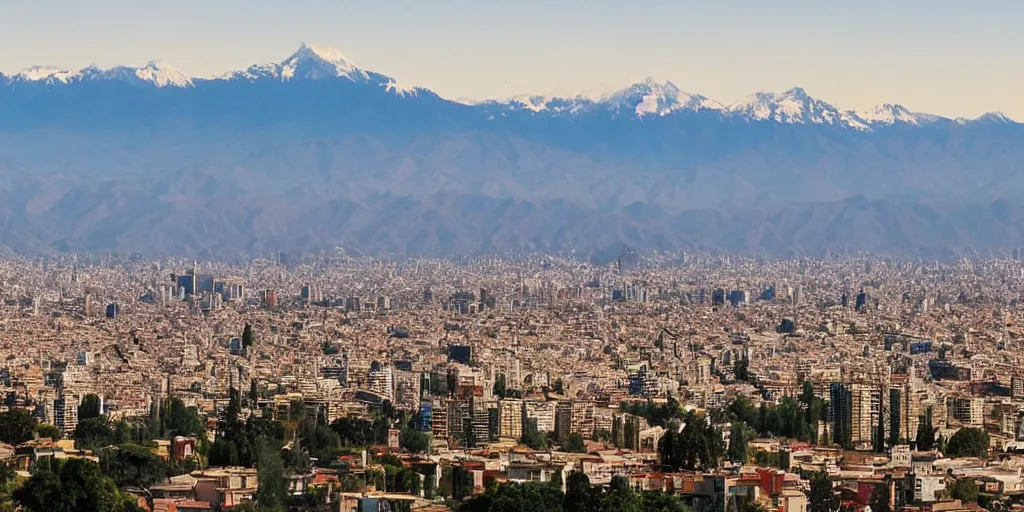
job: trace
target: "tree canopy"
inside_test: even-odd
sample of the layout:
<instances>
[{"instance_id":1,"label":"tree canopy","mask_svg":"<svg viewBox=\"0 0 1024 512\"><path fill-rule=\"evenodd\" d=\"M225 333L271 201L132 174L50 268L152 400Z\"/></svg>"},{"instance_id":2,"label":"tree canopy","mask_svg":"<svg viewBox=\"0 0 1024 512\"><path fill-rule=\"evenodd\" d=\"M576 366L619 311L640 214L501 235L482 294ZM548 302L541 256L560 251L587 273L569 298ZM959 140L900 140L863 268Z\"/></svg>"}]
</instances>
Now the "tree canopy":
<instances>
[{"instance_id":1,"label":"tree canopy","mask_svg":"<svg viewBox=\"0 0 1024 512\"><path fill-rule=\"evenodd\" d=\"M85 510L100 512L125 512L142 510L137 506L136 498L119 491L113 479L103 474L98 464L85 459L65 459L57 462L55 468L37 470L29 480L13 493L14 499L26 512L73 512Z\"/></svg>"},{"instance_id":2,"label":"tree canopy","mask_svg":"<svg viewBox=\"0 0 1024 512\"><path fill-rule=\"evenodd\" d=\"M962 428L952 435L946 444L944 454L949 457L975 457L984 458L987 456L989 447L989 436L984 430L977 428Z\"/></svg>"}]
</instances>

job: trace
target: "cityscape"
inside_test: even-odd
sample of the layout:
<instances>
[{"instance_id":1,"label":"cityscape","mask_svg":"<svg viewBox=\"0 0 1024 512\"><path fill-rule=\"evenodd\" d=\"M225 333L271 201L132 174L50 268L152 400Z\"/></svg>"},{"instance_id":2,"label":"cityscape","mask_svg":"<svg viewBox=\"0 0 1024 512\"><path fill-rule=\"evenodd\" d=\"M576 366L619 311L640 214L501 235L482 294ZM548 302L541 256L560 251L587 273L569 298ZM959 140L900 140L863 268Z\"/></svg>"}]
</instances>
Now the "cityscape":
<instances>
[{"instance_id":1,"label":"cityscape","mask_svg":"<svg viewBox=\"0 0 1024 512\"><path fill-rule=\"evenodd\" d=\"M1024 66L1024 2L834 1L435 2L50 0L5 3L0 16L0 187L0 512L1024 512Z\"/></svg>"},{"instance_id":2,"label":"cityscape","mask_svg":"<svg viewBox=\"0 0 1024 512\"><path fill-rule=\"evenodd\" d=\"M846 510L1014 508L1024 493L1023 382L1020 354L1024 263L1018 258L947 263L871 258L765 260L700 253L644 254L626 247L606 265L551 255L391 260L349 257L344 251L233 264L114 256L6 260L0 268L3 316L0 352L6 412L0 414L3 457L21 486L9 478L4 499L35 511L25 488L41 494L49 483L36 481L41 467L80 460L97 462L115 500L150 510L246 510L249 505L273 503L296 510L488 510L501 500L542 499L533 510L607 510L622 499L641 510Z\"/></svg>"}]
</instances>

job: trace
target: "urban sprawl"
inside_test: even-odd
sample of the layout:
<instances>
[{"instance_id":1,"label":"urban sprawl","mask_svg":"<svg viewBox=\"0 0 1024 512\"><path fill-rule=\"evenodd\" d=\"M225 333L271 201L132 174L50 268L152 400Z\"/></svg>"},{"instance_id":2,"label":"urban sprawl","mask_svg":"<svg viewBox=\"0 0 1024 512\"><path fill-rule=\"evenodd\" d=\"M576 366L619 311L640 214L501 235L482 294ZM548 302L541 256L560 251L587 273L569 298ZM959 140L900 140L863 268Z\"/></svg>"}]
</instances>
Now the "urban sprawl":
<instances>
[{"instance_id":1,"label":"urban sprawl","mask_svg":"<svg viewBox=\"0 0 1024 512\"><path fill-rule=\"evenodd\" d=\"M606 265L563 256L478 257L455 260L353 258L342 252L236 263L111 256L0 260L0 380L4 399L0 422L0 510L310 511L776 511L781 512L1019 510L1024 509L1024 314L1024 263L1018 258L940 262L859 257L771 260L698 254L638 254L628 250Z\"/></svg>"}]
</instances>

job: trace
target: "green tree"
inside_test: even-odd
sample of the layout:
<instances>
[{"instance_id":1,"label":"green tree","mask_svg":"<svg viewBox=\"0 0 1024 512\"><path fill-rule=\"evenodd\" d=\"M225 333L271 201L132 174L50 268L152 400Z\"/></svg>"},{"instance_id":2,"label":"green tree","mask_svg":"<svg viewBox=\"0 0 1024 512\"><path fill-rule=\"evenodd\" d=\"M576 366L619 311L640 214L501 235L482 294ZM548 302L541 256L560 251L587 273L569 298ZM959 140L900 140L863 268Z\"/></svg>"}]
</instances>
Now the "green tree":
<instances>
[{"instance_id":1,"label":"green tree","mask_svg":"<svg viewBox=\"0 0 1024 512\"><path fill-rule=\"evenodd\" d=\"M269 445L266 440L260 440L258 447L257 480L258 485L257 498L261 511L277 512L286 510L288 495L288 483L284 464L280 452Z\"/></svg>"},{"instance_id":2,"label":"green tree","mask_svg":"<svg viewBox=\"0 0 1024 512\"><path fill-rule=\"evenodd\" d=\"M743 464L747 462L749 456L748 449L749 441L751 437L751 431L747 424L740 422L735 422L731 424L730 434L730 438L728 450L728 456L729 460Z\"/></svg>"},{"instance_id":3,"label":"green tree","mask_svg":"<svg viewBox=\"0 0 1024 512\"><path fill-rule=\"evenodd\" d=\"M375 443L374 425L371 421L353 416L349 416L338 419L331 423L330 427L339 437L340 442L342 446L351 447L367 447Z\"/></svg>"},{"instance_id":4,"label":"green tree","mask_svg":"<svg viewBox=\"0 0 1024 512\"><path fill-rule=\"evenodd\" d=\"M733 368L736 380L745 382L749 380L749 362L745 359L737 359L734 364L734 368Z\"/></svg>"},{"instance_id":5,"label":"green tree","mask_svg":"<svg viewBox=\"0 0 1024 512\"><path fill-rule=\"evenodd\" d=\"M36 419L27 411L23 409L12 409L7 411L0 413L0 441L13 445L18 445L34 438L34 434L36 427Z\"/></svg>"},{"instance_id":6,"label":"green tree","mask_svg":"<svg viewBox=\"0 0 1024 512\"><path fill-rule=\"evenodd\" d=\"M561 446L561 451L569 453L586 453L586 446L583 437L578 433L573 432L567 435Z\"/></svg>"},{"instance_id":7,"label":"green tree","mask_svg":"<svg viewBox=\"0 0 1024 512\"><path fill-rule=\"evenodd\" d=\"M62 432L54 426L49 424L40 423L35 426L36 435L41 438L49 438L55 440L59 440L63 438Z\"/></svg>"},{"instance_id":8,"label":"green tree","mask_svg":"<svg viewBox=\"0 0 1024 512\"><path fill-rule=\"evenodd\" d=\"M114 432L107 418L101 416L87 419L78 423L74 432L74 437L77 446L88 448L95 450L99 448L111 445L114 441Z\"/></svg>"},{"instance_id":9,"label":"green tree","mask_svg":"<svg viewBox=\"0 0 1024 512\"><path fill-rule=\"evenodd\" d=\"M949 438L945 447L944 454L949 457L974 457L983 458L987 457L989 448L989 436L984 430L977 428L961 428Z\"/></svg>"},{"instance_id":10,"label":"green tree","mask_svg":"<svg viewBox=\"0 0 1024 512\"><path fill-rule=\"evenodd\" d=\"M533 450L543 450L547 449L547 437L537 429L537 420L529 417L524 423L522 436L520 440L520 443Z\"/></svg>"},{"instance_id":11,"label":"green tree","mask_svg":"<svg viewBox=\"0 0 1024 512\"><path fill-rule=\"evenodd\" d=\"M58 462L55 469L37 471L23 486L14 492L14 501L26 512L70 512L86 510L100 512L132 512L142 510L137 506L135 498L118 490L116 484L110 477L104 476L98 464L85 459L67 459Z\"/></svg>"},{"instance_id":12,"label":"green tree","mask_svg":"<svg viewBox=\"0 0 1024 512\"><path fill-rule=\"evenodd\" d=\"M506 378L504 374L498 374L495 378L493 389L493 394L499 398L506 398Z\"/></svg>"},{"instance_id":13,"label":"green tree","mask_svg":"<svg viewBox=\"0 0 1024 512\"><path fill-rule=\"evenodd\" d=\"M0 462L0 512L15 512L15 504L13 498L13 492L16 490L18 482L14 464L9 461L5 462Z\"/></svg>"},{"instance_id":14,"label":"green tree","mask_svg":"<svg viewBox=\"0 0 1024 512\"><path fill-rule=\"evenodd\" d=\"M242 344L243 348L247 350L254 345L255 339L252 325L247 323L243 329L242 340Z\"/></svg>"},{"instance_id":15,"label":"green tree","mask_svg":"<svg viewBox=\"0 0 1024 512\"><path fill-rule=\"evenodd\" d=\"M954 480L947 485L947 491L950 497L960 500L965 503L972 503L976 502L979 494L977 485L973 479L968 477L965 477Z\"/></svg>"},{"instance_id":16,"label":"green tree","mask_svg":"<svg viewBox=\"0 0 1024 512\"><path fill-rule=\"evenodd\" d=\"M124 444L132 442L133 438L131 427L126 420L122 419L115 424L112 438L114 443L118 445Z\"/></svg>"},{"instance_id":17,"label":"green tree","mask_svg":"<svg viewBox=\"0 0 1024 512\"><path fill-rule=\"evenodd\" d=\"M406 428L401 431L399 440L401 448L413 453L424 453L429 451L431 445L432 439L429 434L414 429Z\"/></svg>"},{"instance_id":18,"label":"green tree","mask_svg":"<svg viewBox=\"0 0 1024 512\"><path fill-rule=\"evenodd\" d=\"M218 467L221 466L237 466L241 463L237 446L234 442L219 437L211 446L208 453L208 462L210 466Z\"/></svg>"},{"instance_id":19,"label":"green tree","mask_svg":"<svg viewBox=\"0 0 1024 512\"><path fill-rule=\"evenodd\" d=\"M642 510L645 512L691 512L691 509L677 496L657 491L646 491L641 494Z\"/></svg>"},{"instance_id":20,"label":"green tree","mask_svg":"<svg viewBox=\"0 0 1024 512\"><path fill-rule=\"evenodd\" d=\"M840 497L835 491L832 483L829 479L827 474L823 472L818 472L810 475L810 489L808 493L808 512L834 512L840 509Z\"/></svg>"},{"instance_id":21,"label":"green tree","mask_svg":"<svg viewBox=\"0 0 1024 512\"><path fill-rule=\"evenodd\" d=\"M936 444L936 429L932 426L931 411L928 411L925 415L919 418L919 423L916 435L916 449L923 451L930 451L934 449Z\"/></svg>"},{"instance_id":22,"label":"green tree","mask_svg":"<svg viewBox=\"0 0 1024 512\"><path fill-rule=\"evenodd\" d=\"M94 394L86 394L78 407L78 417L79 421L95 418L99 417L102 413L100 405L100 400L98 396Z\"/></svg>"},{"instance_id":23,"label":"green tree","mask_svg":"<svg viewBox=\"0 0 1024 512\"><path fill-rule=\"evenodd\" d=\"M599 499L599 510L602 512L644 512L643 503L640 497L630 488L628 478L621 476L613 476L607 492Z\"/></svg>"},{"instance_id":24,"label":"green tree","mask_svg":"<svg viewBox=\"0 0 1024 512\"><path fill-rule=\"evenodd\" d=\"M133 487L146 488L152 485L166 480L168 473L168 466L164 461L149 449L142 446L131 444L126 444L120 446L108 448L100 451L100 466L105 474L111 477L119 487Z\"/></svg>"},{"instance_id":25,"label":"green tree","mask_svg":"<svg viewBox=\"0 0 1024 512\"><path fill-rule=\"evenodd\" d=\"M524 510L540 512L562 512L563 508L564 496L559 489L549 484L534 482L518 483L510 482L499 485L495 488L468 500L459 507L459 512L520 512Z\"/></svg>"},{"instance_id":26,"label":"green tree","mask_svg":"<svg viewBox=\"0 0 1024 512\"><path fill-rule=\"evenodd\" d=\"M566 481L566 489L563 507L564 512L589 512L596 509L596 498L594 489L585 473L578 471L573 471L569 475Z\"/></svg>"},{"instance_id":27,"label":"green tree","mask_svg":"<svg viewBox=\"0 0 1024 512\"><path fill-rule=\"evenodd\" d=\"M182 436L187 437L191 436L200 439L206 438L206 421L205 417L201 417L196 407L187 407L182 400L176 397L170 397L163 408L164 412L162 420L163 426L168 436Z\"/></svg>"}]
</instances>

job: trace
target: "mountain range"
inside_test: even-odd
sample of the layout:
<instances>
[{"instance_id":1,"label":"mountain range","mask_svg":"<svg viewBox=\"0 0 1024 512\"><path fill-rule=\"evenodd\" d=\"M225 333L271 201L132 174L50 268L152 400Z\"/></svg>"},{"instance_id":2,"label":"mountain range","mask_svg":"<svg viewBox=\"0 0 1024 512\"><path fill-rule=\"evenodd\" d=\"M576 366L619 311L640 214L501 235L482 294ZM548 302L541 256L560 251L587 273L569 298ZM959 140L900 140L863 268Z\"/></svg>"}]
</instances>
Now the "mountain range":
<instances>
[{"instance_id":1,"label":"mountain range","mask_svg":"<svg viewBox=\"0 0 1024 512\"><path fill-rule=\"evenodd\" d=\"M185 255L253 255L272 250L317 250L335 246L375 254L455 254L510 250L594 252L624 244L651 250L716 250L768 255L796 255L846 251L943 258L974 254L1004 254L1024 244L1024 178L1024 126L999 113L955 120L888 103L864 110L839 108L796 87L779 93L759 92L729 106L651 78L597 98L528 96L478 102L454 101L357 66L337 51L303 45L287 59L211 77L190 77L157 60L140 67L67 69L39 66L0 78L0 242L7 251L26 254L112 250Z\"/></svg>"}]
</instances>

